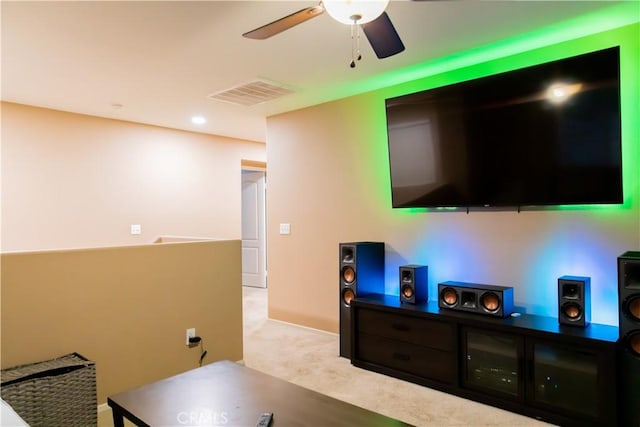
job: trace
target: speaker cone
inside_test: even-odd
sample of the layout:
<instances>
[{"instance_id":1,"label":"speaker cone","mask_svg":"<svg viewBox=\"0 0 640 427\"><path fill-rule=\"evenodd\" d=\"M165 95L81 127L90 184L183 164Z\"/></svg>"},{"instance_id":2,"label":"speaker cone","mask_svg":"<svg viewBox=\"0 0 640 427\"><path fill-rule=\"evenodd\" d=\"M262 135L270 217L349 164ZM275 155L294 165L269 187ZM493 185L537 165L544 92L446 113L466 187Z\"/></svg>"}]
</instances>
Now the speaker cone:
<instances>
[{"instance_id":1,"label":"speaker cone","mask_svg":"<svg viewBox=\"0 0 640 427\"><path fill-rule=\"evenodd\" d=\"M348 266L343 268L342 272L342 276L343 280L347 283L353 283L355 279L355 271L352 267Z\"/></svg>"},{"instance_id":2,"label":"speaker cone","mask_svg":"<svg viewBox=\"0 0 640 427\"><path fill-rule=\"evenodd\" d=\"M631 332L626 338L626 341L629 349L634 355L639 356L640 356L640 330L639 330Z\"/></svg>"},{"instance_id":3,"label":"speaker cone","mask_svg":"<svg viewBox=\"0 0 640 427\"><path fill-rule=\"evenodd\" d=\"M581 318L582 312L582 311L579 305L574 303L565 303L562 307L562 312L567 319L572 320L577 320Z\"/></svg>"},{"instance_id":4,"label":"speaker cone","mask_svg":"<svg viewBox=\"0 0 640 427\"><path fill-rule=\"evenodd\" d=\"M411 298L413 295L414 294L413 287L409 285L403 285L402 290L403 295L407 298Z\"/></svg>"},{"instance_id":5,"label":"speaker cone","mask_svg":"<svg viewBox=\"0 0 640 427\"><path fill-rule=\"evenodd\" d=\"M346 305L350 305L351 301L355 298L355 292L351 289L346 287L343 291L342 295L343 297L343 301Z\"/></svg>"},{"instance_id":6,"label":"speaker cone","mask_svg":"<svg viewBox=\"0 0 640 427\"><path fill-rule=\"evenodd\" d=\"M631 318L636 321L640 321L640 294L636 294L630 296L627 300L624 305L626 314Z\"/></svg>"},{"instance_id":7,"label":"speaker cone","mask_svg":"<svg viewBox=\"0 0 640 427\"><path fill-rule=\"evenodd\" d=\"M500 307L500 301L499 296L492 292L485 292L481 297L480 301L483 308L488 311L493 312L497 311Z\"/></svg>"},{"instance_id":8,"label":"speaker cone","mask_svg":"<svg viewBox=\"0 0 640 427\"><path fill-rule=\"evenodd\" d=\"M441 300L448 306L453 306L457 304L458 300L458 296L456 290L452 288L448 287L442 290L441 295Z\"/></svg>"}]
</instances>

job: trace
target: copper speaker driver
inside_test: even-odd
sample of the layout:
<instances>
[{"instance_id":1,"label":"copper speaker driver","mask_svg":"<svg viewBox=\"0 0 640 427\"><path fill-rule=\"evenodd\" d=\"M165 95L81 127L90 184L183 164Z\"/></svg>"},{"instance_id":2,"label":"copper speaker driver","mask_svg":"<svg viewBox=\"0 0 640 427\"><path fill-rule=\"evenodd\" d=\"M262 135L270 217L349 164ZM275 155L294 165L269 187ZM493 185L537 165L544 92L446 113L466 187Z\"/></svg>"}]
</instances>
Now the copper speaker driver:
<instances>
[{"instance_id":1,"label":"copper speaker driver","mask_svg":"<svg viewBox=\"0 0 640 427\"><path fill-rule=\"evenodd\" d=\"M640 356L640 331L636 331L627 336L627 340L628 346L631 351L637 356Z\"/></svg>"},{"instance_id":2,"label":"copper speaker driver","mask_svg":"<svg viewBox=\"0 0 640 427\"><path fill-rule=\"evenodd\" d=\"M441 299L445 304L449 306L453 306L457 304L458 300L458 295L455 289L449 287L442 289L441 295Z\"/></svg>"},{"instance_id":3,"label":"copper speaker driver","mask_svg":"<svg viewBox=\"0 0 640 427\"><path fill-rule=\"evenodd\" d=\"M413 286L405 285L402 287L402 292L403 296L407 298L411 298L414 294Z\"/></svg>"},{"instance_id":4,"label":"copper speaker driver","mask_svg":"<svg viewBox=\"0 0 640 427\"><path fill-rule=\"evenodd\" d=\"M343 280L347 283L353 283L355 279L355 271L352 267L348 266L343 268L342 272L342 276Z\"/></svg>"},{"instance_id":5,"label":"copper speaker driver","mask_svg":"<svg viewBox=\"0 0 640 427\"><path fill-rule=\"evenodd\" d=\"M343 301L346 305L350 305L351 301L355 298L355 293L352 289L348 288L346 288L345 290L344 288L342 295Z\"/></svg>"},{"instance_id":6,"label":"copper speaker driver","mask_svg":"<svg viewBox=\"0 0 640 427\"><path fill-rule=\"evenodd\" d=\"M562 306L562 313L570 320L576 320L580 319L582 315L582 312L581 307L574 303L567 303Z\"/></svg>"},{"instance_id":7,"label":"copper speaker driver","mask_svg":"<svg viewBox=\"0 0 640 427\"><path fill-rule=\"evenodd\" d=\"M500 298L495 293L491 292L487 292L482 295L481 300L481 304L485 310L492 312L497 311L500 307Z\"/></svg>"},{"instance_id":8,"label":"copper speaker driver","mask_svg":"<svg viewBox=\"0 0 640 427\"><path fill-rule=\"evenodd\" d=\"M626 311L633 320L640 321L640 295L633 295L629 297L629 298L626 304Z\"/></svg>"}]
</instances>

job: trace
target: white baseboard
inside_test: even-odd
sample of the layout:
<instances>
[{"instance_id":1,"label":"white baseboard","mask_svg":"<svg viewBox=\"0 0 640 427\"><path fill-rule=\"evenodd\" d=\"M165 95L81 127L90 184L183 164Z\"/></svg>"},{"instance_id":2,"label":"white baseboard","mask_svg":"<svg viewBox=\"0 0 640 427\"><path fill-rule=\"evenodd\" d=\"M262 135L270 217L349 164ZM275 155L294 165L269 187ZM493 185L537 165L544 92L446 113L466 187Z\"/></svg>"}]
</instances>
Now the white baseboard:
<instances>
[{"instance_id":1,"label":"white baseboard","mask_svg":"<svg viewBox=\"0 0 640 427\"><path fill-rule=\"evenodd\" d=\"M289 325L304 329L334 336L339 336L339 334L337 333L315 328L302 325L289 322L276 319L268 318L269 321L277 322L283 324Z\"/></svg>"}]
</instances>

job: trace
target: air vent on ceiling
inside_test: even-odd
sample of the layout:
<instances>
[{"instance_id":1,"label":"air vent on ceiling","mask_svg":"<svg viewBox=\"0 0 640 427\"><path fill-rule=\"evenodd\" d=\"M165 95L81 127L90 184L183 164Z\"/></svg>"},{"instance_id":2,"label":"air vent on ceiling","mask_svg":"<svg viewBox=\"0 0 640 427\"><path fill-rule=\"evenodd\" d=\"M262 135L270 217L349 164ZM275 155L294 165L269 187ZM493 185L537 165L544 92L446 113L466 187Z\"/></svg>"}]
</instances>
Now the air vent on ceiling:
<instances>
[{"instance_id":1,"label":"air vent on ceiling","mask_svg":"<svg viewBox=\"0 0 640 427\"><path fill-rule=\"evenodd\" d=\"M241 105L250 106L273 100L295 92L296 91L279 84L262 80L256 80L235 87L208 95L208 98L212 99Z\"/></svg>"}]
</instances>

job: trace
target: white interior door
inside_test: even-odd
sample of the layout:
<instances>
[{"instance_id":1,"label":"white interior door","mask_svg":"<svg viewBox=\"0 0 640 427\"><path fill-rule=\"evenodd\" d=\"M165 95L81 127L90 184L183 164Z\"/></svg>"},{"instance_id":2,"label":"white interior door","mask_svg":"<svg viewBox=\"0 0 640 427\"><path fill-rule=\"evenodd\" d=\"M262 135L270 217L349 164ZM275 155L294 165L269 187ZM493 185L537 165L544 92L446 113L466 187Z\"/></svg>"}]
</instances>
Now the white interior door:
<instances>
[{"instance_id":1,"label":"white interior door","mask_svg":"<svg viewBox=\"0 0 640 427\"><path fill-rule=\"evenodd\" d=\"M242 278L244 286L266 287L266 252L265 189L265 171L258 171L242 170Z\"/></svg>"}]
</instances>

